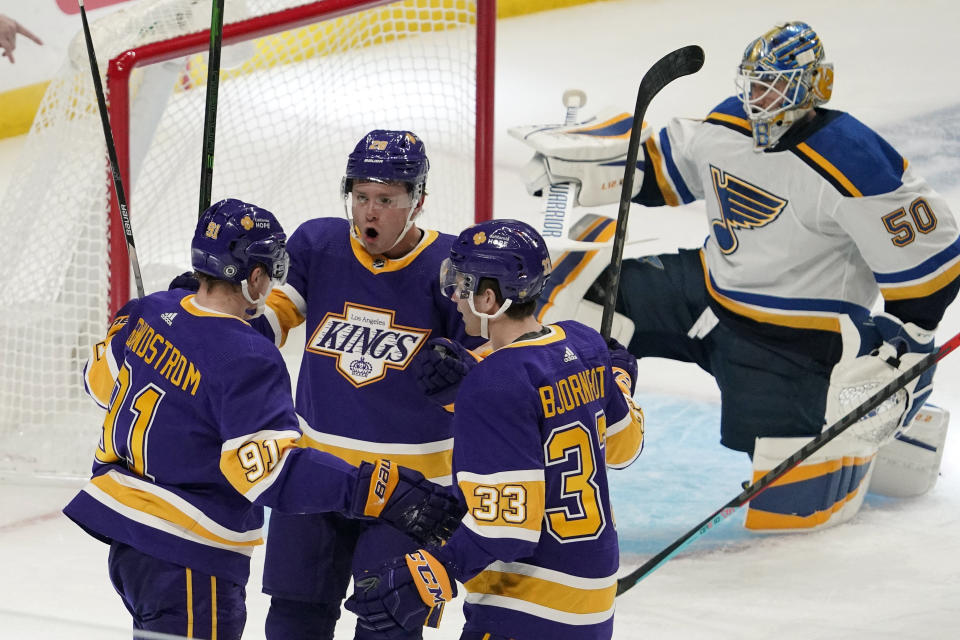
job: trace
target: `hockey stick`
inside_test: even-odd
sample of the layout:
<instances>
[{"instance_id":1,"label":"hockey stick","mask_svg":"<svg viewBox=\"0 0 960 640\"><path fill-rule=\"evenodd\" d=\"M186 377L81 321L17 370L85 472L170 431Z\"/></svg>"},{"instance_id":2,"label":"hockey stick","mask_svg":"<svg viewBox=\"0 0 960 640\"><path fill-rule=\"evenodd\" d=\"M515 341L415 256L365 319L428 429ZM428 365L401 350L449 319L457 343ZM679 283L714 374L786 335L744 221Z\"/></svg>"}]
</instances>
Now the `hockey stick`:
<instances>
[{"instance_id":1,"label":"hockey stick","mask_svg":"<svg viewBox=\"0 0 960 640\"><path fill-rule=\"evenodd\" d=\"M692 74L700 70L704 61L704 52L698 45L688 45L669 53L656 62L644 75L639 86L629 142L617 221L613 244L613 250L610 267L610 280L607 287L600 332L605 339L610 338L617 294L628 219L642 127L645 113L653 97L671 82L683 76Z\"/></svg>"},{"instance_id":2,"label":"hockey stick","mask_svg":"<svg viewBox=\"0 0 960 640\"><path fill-rule=\"evenodd\" d=\"M198 217L211 205L215 137L222 40L224 0L213 0L212 6L205 106L205 115L203 129L203 152Z\"/></svg>"},{"instance_id":3,"label":"hockey stick","mask_svg":"<svg viewBox=\"0 0 960 640\"><path fill-rule=\"evenodd\" d=\"M748 486L738 495L641 566L618 580L617 595L622 594L655 570L682 549L730 516L815 452L820 449L913 380L933 366L960 345L960 332L935 351L929 354L879 390L865 401L763 476Z\"/></svg>"},{"instance_id":4,"label":"hockey stick","mask_svg":"<svg viewBox=\"0 0 960 640\"><path fill-rule=\"evenodd\" d=\"M84 0L78 0L89 62L91 69L106 145L111 166L112 177L115 188L120 215L127 246L129 258L134 276L138 297L142 298L144 294L143 284L124 190L120 173L114 139L112 133L93 43L84 5Z\"/></svg>"}]
</instances>

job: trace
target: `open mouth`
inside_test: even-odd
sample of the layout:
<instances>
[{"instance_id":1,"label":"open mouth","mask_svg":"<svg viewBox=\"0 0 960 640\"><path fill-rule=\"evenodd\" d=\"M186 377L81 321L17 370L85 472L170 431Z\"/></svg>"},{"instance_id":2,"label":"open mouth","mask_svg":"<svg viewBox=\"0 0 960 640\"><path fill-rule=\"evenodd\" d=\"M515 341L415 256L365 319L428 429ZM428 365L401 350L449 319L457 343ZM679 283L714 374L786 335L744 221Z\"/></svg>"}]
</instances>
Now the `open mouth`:
<instances>
[{"instance_id":1,"label":"open mouth","mask_svg":"<svg viewBox=\"0 0 960 640\"><path fill-rule=\"evenodd\" d=\"M366 239L373 240L379 236L379 232L375 229L371 227L367 227L364 231L363 234Z\"/></svg>"}]
</instances>

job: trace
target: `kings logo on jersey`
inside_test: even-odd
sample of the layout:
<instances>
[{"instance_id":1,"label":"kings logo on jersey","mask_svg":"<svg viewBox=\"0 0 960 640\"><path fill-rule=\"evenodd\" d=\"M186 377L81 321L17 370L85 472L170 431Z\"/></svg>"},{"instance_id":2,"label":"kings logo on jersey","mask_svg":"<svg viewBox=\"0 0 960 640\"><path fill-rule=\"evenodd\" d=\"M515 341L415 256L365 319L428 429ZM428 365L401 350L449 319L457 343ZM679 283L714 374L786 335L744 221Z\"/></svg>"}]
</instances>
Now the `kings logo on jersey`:
<instances>
[{"instance_id":1,"label":"kings logo on jersey","mask_svg":"<svg viewBox=\"0 0 960 640\"><path fill-rule=\"evenodd\" d=\"M405 369L429 335L430 331L394 324L394 311L345 302L342 314L327 313L317 327L307 344L306 351L336 358L338 372L357 387L375 382L383 378L389 369Z\"/></svg>"},{"instance_id":2,"label":"kings logo on jersey","mask_svg":"<svg viewBox=\"0 0 960 640\"><path fill-rule=\"evenodd\" d=\"M723 253L729 255L738 249L739 242L735 231L762 227L774 221L784 209L788 201L711 165L710 169L713 184L721 214L721 220L711 220L711 229L718 245Z\"/></svg>"}]
</instances>

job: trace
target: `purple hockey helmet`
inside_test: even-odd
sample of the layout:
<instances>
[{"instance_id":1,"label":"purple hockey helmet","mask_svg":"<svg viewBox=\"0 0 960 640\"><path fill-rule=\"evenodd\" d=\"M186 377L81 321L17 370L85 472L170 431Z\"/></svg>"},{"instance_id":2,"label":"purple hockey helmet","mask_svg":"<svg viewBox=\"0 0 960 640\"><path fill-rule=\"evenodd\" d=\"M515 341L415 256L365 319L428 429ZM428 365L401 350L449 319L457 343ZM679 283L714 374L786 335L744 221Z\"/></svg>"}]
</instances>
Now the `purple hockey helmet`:
<instances>
[{"instance_id":1,"label":"purple hockey helmet","mask_svg":"<svg viewBox=\"0 0 960 640\"><path fill-rule=\"evenodd\" d=\"M550 275L552 267L545 241L533 227L521 221L506 219L496 219L477 223L461 232L451 247L449 258L445 260L441 268L441 286L445 295L450 296L456 292L458 297L465 298L476 292L481 278L488 278L496 281L505 300L510 300L517 305L537 299Z\"/></svg>"},{"instance_id":2,"label":"purple hockey helmet","mask_svg":"<svg viewBox=\"0 0 960 640\"><path fill-rule=\"evenodd\" d=\"M344 195L351 192L355 180L367 180L386 183L395 182L407 183L414 202L418 201L424 192L429 163L423 141L412 132L400 130L373 130L366 134L357 144L348 157L342 188Z\"/></svg>"},{"instance_id":3,"label":"purple hockey helmet","mask_svg":"<svg viewBox=\"0 0 960 640\"><path fill-rule=\"evenodd\" d=\"M271 212L236 199L225 199L211 205L200 217L192 243L192 265L196 271L238 284L246 280L256 264L265 264L270 278L281 283L285 281L289 260L285 249L286 236L280 224Z\"/></svg>"}]
</instances>

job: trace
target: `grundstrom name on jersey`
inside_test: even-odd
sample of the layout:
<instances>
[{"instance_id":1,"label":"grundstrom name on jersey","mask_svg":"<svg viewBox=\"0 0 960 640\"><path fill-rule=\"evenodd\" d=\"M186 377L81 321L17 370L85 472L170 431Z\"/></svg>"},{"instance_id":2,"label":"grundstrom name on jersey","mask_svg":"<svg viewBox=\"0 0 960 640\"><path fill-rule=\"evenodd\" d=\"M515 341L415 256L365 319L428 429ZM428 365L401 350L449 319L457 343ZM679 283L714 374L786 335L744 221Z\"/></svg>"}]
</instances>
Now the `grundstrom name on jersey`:
<instances>
[{"instance_id":1,"label":"grundstrom name on jersey","mask_svg":"<svg viewBox=\"0 0 960 640\"><path fill-rule=\"evenodd\" d=\"M306 350L312 353L335 357L338 371L357 387L378 381L386 375L388 369L405 369L428 336L430 331L394 324L394 311L345 302L342 314L327 313L307 343Z\"/></svg>"}]
</instances>

